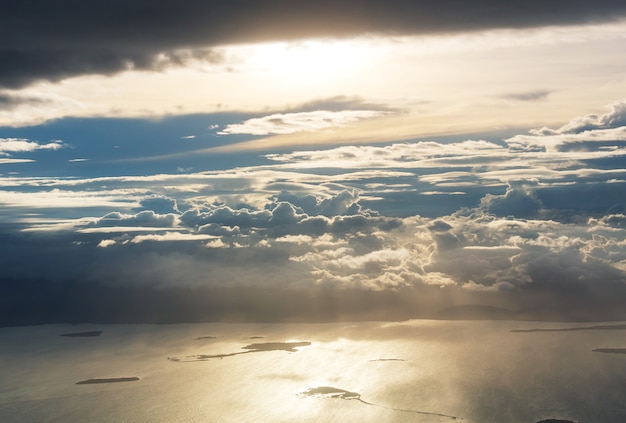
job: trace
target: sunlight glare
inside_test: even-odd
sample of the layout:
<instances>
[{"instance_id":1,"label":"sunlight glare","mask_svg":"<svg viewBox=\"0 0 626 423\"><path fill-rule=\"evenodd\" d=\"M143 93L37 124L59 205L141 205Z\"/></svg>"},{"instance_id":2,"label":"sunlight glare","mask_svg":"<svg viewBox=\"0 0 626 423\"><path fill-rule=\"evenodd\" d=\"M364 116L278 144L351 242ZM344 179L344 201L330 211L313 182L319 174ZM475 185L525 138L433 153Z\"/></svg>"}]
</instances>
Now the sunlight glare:
<instances>
[{"instance_id":1,"label":"sunlight glare","mask_svg":"<svg viewBox=\"0 0 626 423\"><path fill-rule=\"evenodd\" d=\"M273 76L284 83L303 84L316 84L351 78L368 65L368 60L371 60L371 50L365 41L357 40L307 40L299 42L276 42L250 46L245 62L252 70Z\"/></svg>"}]
</instances>

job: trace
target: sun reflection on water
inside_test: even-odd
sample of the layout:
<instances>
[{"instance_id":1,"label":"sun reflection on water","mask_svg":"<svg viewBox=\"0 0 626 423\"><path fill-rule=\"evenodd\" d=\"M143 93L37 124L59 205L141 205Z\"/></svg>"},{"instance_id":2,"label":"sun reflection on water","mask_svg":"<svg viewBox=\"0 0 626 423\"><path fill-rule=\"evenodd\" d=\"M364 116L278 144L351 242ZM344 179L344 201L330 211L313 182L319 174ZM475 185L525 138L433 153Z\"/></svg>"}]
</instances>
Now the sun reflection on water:
<instances>
[{"instance_id":1,"label":"sun reflection on water","mask_svg":"<svg viewBox=\"0 0 626 423\"><path fill-rule=\"evenodd\" d=\"M92 327L76 330L67 326L51 326L0 329L0 358L4 364L13 356L0 381L0 421L24 422L56 420L102 422L130 420L140 422L202 421L311 422L375 421L380 422L444 422L454 418L465 423L482 423L491 421L536 422L554 417L572 421L623 421L626 417L622 404L625 393L621 377L626 371L626 361L618 354L599 354L593 349L625 346L616 341L615 330L519 331L557 327L543 322L531 327L517 322L452 322L418 321L392 325L375 323L310 325L249 325L219 324L167 326L125 325ZM59 337L59 333L103 331L99 337ZM128 380L133 383L75 384L85 380ZM165 359L169 357L204 356L210 358L178 362ZM38 352L46 351L45 363ZM248 339L262 333L264 338Z\"/></svg>"}]
</instances>

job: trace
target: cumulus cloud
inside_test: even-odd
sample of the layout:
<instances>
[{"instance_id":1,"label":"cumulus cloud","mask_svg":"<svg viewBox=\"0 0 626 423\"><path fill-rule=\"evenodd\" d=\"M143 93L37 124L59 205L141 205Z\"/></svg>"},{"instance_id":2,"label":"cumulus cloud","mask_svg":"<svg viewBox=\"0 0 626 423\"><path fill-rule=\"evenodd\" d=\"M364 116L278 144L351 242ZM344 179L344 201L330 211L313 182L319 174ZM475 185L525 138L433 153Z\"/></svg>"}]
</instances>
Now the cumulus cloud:
<instances>
[{"instance_id":1,"label":"cumulus cloud","mask_svg":"<svg viewBox=\"0 0 626 423\"><path fill-rule=\"evenodd\" d=\"M102 240L96 245L101 248L106 248L108 247L116 244L116 241L111 239L105 239L103 240Z\"/></svg>"},{"instance_id":2,"label":"cumulus cloud","mask_svg":"<svg viewBox=\"0 0 626 423\"><path fill-rule=\"evenodd\" d=\"M514 149L524 151L534 150L539 151L596 151L602 149L624 147L626 140L626 100L621 100L608 106L610 111L602 115L590 114L574 118L560 128L554 129L543 127L529 131L530 135L517 135L506 140L507 144Z\"/></svg>"},{"instance_id":3,"label":"cumulus cloud","mask_svg":"<svg viewBox=\"0 0 626 423\"><path fill-rule=\"evenodd\" d=\"M522 186L517 188L509 187L504 195L486 195L481 201L481 207L489 213L499 216L530 217L534 217L543 207L542 203L537 197L533 190L526 187Z\"/></svg>"},{"instance_id":4,"label":"cumulus cloud","mask_svg":"<svg viewBox=\"0 0 626 423\"><path fill-rule=\"evenodd\" d=\"M192 209L187 211L180 216L181 222L188 226L202 226L210 224L216 224L221 226L238 227L249 229L256 227L263 227L267 225L272 216L271 211L265 210L233 209L227 206L221 206L205 212L197 209Z\"/></svg>"},{"instance_id":5,"label":"cumulus cloud","mask_svg":"<svg viewBox=\"0 0 626 423\"><path fill-rule=\"evenodd\" d=\"M205 233L226 236L263 232L275 237L283 237L289 235L309 235L318 236L328 233L343 233L363 231L368 232L374 229L388 230L401 225L397 219L380 217L368 210L364 210L360 207L358 194L354 191L343 190L332 196L321 199L311 195L299 196L283 192L278 195L275 201L267 203L263 209L257 210L246 208L235 209L228 206L219 205L206 210L194 208L186 211L180 216L180 220L184 225Z\"/></svg>"},{"instance_id":6,"label":"cumulus cloud","mask_svg":"<svg viewBox=\"0 0 626 423\"><path fill-rule=\"evenodd\" d=\"M530 134L539 135L551 135L579 133L592 130L616 128L626 126L626 100L621 100L608 106L610 111L602 115L590 114L574 118L568 123L557 129L544 128L532 130Z\"/></svg>"},{"instance_id":7,"label":"cumulus cloud","mask_svg":"<svg viewBox=\"0 0 626 423\"><path fill-rule=\"evenodd\" d=\"M626 228L626 215L619 213L621 214L611 214L603 216L599 219L590 218L588 222L591 225L598 224L605 225L617 228Z\"/></svg>"},{"instance_id":8,"label":"cumulus cloud","mask_svg":"<svg viewBox=\"0 0 626 423\"><path fill-rule=\"evenodd\" d=\"M446 274L462 287L474 291L508 291L512 289L523 295L530 292L551 292L555 295L563 290L563 294L580 305L584 303L585 292L598 294L597 287L606 281L606 289L623 296L625 275L621 267L621 255L615 256L613 260L606 260L608 247L614 255L617 249L623 251L623 247L616 247L614 239L599 237L586 225L566 225L542 220L530 221L520 221L485 216L488 220L472 218L457 218L455 233L463 241L455 248L438 252L427 266L428 270ZM521 301L516 307L523 306Z\"/></svg>"},{"instance_id":9,"label":"cumulus cloud","mask_svg":"<svg viewBox=\"0 0 626 423\"><path fill-rule=\"evenodd\" d=\"M178 216L174 214L158 214L151 210L145 210L135 214L125 214L118 212L109 213L100 218L92 220L87 226L92 227L116 227L127 226L131 227L135 226L164 227L172 227L177 226Z\"/></svg>"},{"instance_id":10,"label":"cumulus cloud","mask_svg":"<svg viewBox=\"0 0 626 423\"><path fill-rule=\"evenodd\" d=\"M407 285L406 280L400 275L403 262L409 257L409 252L403 249L397 250L384 249L373 251L360 255L350 248L342 247L334 250L328 249L318 252L310 252L302 256L291 257L291 260L307 264L312 267L318 284L339 286L343 289L350 288L385 289Z\"/></svg>"}]
</instances>

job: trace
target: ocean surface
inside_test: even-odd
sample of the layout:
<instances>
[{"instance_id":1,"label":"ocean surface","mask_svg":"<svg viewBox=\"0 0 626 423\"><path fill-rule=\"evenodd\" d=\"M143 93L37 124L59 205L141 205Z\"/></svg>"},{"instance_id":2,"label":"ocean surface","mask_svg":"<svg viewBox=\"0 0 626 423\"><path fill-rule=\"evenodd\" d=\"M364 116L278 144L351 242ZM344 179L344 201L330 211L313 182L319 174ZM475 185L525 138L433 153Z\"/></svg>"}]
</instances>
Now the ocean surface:
<instances>
[{"instance_id":1,"label":"ocean surface","mask_svg":"<svg viewBox=\"0 0 626 423\"><path fill-rule=\"evenodd\" d=\"M399 323L380 322L313 324L217 324L141 325L50 325L0 328L0 422L108 422L255 422L402 422L533 423L549 418L585 423L626 423L626 323L577 323L413 320Z\"/></svg>"}]
</instances>

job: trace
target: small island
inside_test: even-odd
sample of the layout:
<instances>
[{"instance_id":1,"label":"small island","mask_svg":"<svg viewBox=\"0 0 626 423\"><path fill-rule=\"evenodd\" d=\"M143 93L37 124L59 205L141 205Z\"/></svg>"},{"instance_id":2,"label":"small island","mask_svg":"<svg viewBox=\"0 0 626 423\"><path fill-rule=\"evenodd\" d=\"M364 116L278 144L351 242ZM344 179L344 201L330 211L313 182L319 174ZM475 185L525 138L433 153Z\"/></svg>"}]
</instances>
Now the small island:
<instances>
[{"instance_id":1,"label":"small island","mask_svg":"<svg viewBox=\"0 0 626 423\"><path fill-rule=\"evenodd\" d=\"M615 354L626 354L626 348L599 348L591 350L594 352L606 353Z\"/></svg>"},{"instance_id":2,"label":"small island","mask_svg":"<svg viewBox=\"0 0 626 423\"><path fill-rule=\"evenodd\" d=\"M620 324L616 325L600 325L592 326L576 327L554 328L543 328L521 329L514 329L509 332L518 333L545 332L558 332L581 331L592 331L615 330L626 330L626 324Z\"/></svg>"},{"instance_id":3,"label":"small island","mask_svg":"<svg viewBox=\"0 0 626 423\"><path fill-rule=\"evenodd\" d=\"M362 394L332 387L322 386L315 388L311 388L306 391L299 394L299 396L304 397L334 398L345 399L347 400L354 399L360 400Z\"/></svg>"},{"instance_id":4,"label":"small island","mask_svg":"<svg viewBox=\"0 0 626 423\"><path fill-rule=\"evenodd\" d=\"M453 420L461 421L464 419L454 416L440 413L436 413L425 411L396 408L379 404L376 404L363 400L360 393L348 391L343 389L326 386L319 386L321 387L311 388L297 395L302 398L308 397L321 398L330 398L348 400L354 400L366 405L383 408L399 412L411 413L423 415L438 416Z\"/></svg>"},{"instance_id":5,"label":"small island","mask_svg":"<svg viewBox=\"0 0 626 423\"><path fill-rule=\"evenodd\" d=\"M58 336L67 337L98 337L104 332L102 331L87 331L85 332L81 332L71 333L61 334Z\"/></svg>"},{"instance_id":6,"label":"small island","mask_svg":"<svg viewBox=\"0 0 626 423\"><path fill-rule=\"evenodd\" d=\"M120 377L118 378L99 378L89 379L77 382L76 381L76 385L93 384L114 383L127 382L131 382L140 380L139 377Z\"/></svg>"},{"instance_id":7,"label":"small island","mask_svg":"<svg viewBox=\"0 0 626 423\"><path fill-rule=\"evenodd\" d=\"M252 351L250 352L272 351L276 351L297 352L297 348L303 347L311 345L311 342L305 341L301 342L279 342L257 343L251 344L241 348Z\"/></svg>"}]
</instances>

